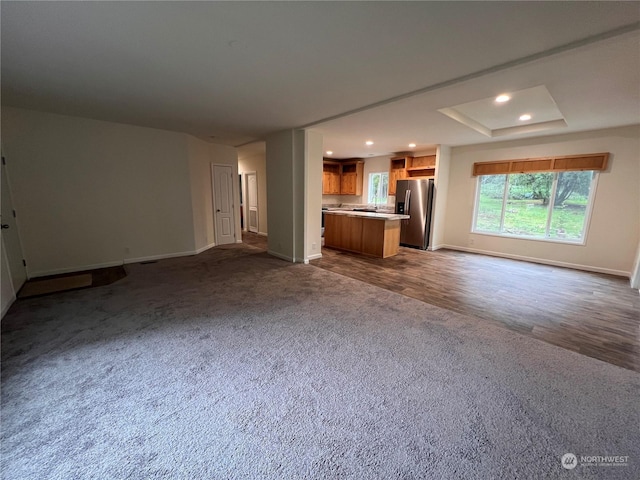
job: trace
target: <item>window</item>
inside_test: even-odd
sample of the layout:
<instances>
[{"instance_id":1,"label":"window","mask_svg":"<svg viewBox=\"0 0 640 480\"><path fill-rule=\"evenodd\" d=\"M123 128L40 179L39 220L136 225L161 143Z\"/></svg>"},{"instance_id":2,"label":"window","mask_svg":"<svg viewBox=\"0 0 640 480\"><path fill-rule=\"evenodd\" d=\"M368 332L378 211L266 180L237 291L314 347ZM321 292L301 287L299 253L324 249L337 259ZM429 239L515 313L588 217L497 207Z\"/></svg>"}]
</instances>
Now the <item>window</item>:
<instances>
[{"instance_id":1,"label":"window","mask_svg":"<svg viewBox=\"0 0 640 480\"><path fill-rule=\"evenodd\" d=\"M388 196L388 183L389 181L388 172L382 172L378 173L369 173L368 196L368 203L379 204L386 204Z\"/></svg>"},{"instance_id":2,"label":"window","mask_svg":"<svg viewBox=\"0 0 640 480\"><path fill-rule=\"evenodd\" d=\"M584 239L597 179L597 171L565 171L557 173L550 173L483 175L478 177L477 196L473 232L581 243Z\"/></svg>"}]
</instances>

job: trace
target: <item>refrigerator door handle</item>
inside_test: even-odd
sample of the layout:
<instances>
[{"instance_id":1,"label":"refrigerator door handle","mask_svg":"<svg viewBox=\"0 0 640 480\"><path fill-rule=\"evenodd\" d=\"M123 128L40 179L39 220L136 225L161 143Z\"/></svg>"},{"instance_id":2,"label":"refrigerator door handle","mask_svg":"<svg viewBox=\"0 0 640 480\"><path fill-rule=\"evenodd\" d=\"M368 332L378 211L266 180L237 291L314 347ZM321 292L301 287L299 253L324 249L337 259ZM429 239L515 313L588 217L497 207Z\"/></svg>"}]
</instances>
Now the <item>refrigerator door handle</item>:
<instances>
[{"instance_id":1,"label":"refrigerator door handle","mask_svg":"<svg viewBox=\"0 0 640 480\"><path fill-rule=\"evenodd\" d=\"M407 189L405 192L405 214L409 214L408 213L410 210L410 206L411 190Z\"/></svg>"}]
</instances>

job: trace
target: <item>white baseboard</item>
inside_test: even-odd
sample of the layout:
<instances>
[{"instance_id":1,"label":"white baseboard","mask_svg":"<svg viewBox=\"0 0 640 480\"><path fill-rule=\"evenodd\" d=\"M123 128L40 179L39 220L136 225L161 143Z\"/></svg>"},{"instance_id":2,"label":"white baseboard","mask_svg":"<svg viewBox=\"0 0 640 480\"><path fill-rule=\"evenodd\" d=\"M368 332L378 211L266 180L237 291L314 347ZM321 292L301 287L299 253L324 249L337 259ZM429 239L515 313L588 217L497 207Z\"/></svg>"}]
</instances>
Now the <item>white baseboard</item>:
<instances>
[{"instance_id":1,"label":"white baseboard","mask_svg":"<svg viewBox=\"0 0 640 480\"><path fill-rule=\"evenodd\" d=\"M265 236L265 237L269 235L265 232L257 232L258 235Z\"/></svg>"},{"instance_id":2,"label":"white baseboard","mask_svg":"<svg viewBox=\"0 0 640 480\"><path fill-rule=\"evenodd\" d=\"M453 250L511 259L518 260L547 265L593 272L625 277L630 278L630 272L591 266L538 258L504 253L470 248L444 244L437 247Z\"/></svg>"},{"instance_id":3,"label":"white baseboard","mask_svg":"<svg viewBox=\"0 0 640 480\"><path fill-rule=\"evenodd\" d=\"M83 265L79 266L67 267L56 269L41 271L30 272L29 279L53 275L86 271L123 265L123 263L135 263L121 260L116 260L118 261L113 261L96 264Z\"/></svg>"},{"instance_id":4,"label":"white baseboard","mask_svg":"<svg viewBox=\"0 0 640 480\"><path fill-rule=\"evenodd\" d=\"M293 263L295 262L294 258L286 255L275 252L271 250L268 250L267 252L268 254L276 257Z\"/></svg>"},{"instance_id":5,"label":"white baseboard","mask_svg":"<svg viewBox=\"0 0 640 480\"><path fill-rule=\"evenodd\" d=\"M243 243L242 240L243 239L236 239L236 242L234 243L240 244L238 243Z\"/></svg>"},{"instance_id":6,"label":"white baseboard","mask_svg":"<svg viewBox=\"0 0 640 480\"><path fill-rule=\"evenodd\" d=\"M95 264L84 265L41 271L37 271L30 274L29 278L35 278L53 275L86 271L129 264L145 262L196 255L215 246L215 243L213 243L193 251L179 252L131 258L127 258L120 260Z\"/></svg>"},{"instance_id":7,"label":"white baseboard","mask_svg":"<svg viewBox=\"0 0 640 480\"><path fill-rule=\"evenodd\" d=\"M216 246L215 242L195 250L195 254L199 254L207 250Z\"/></svg>"},{"instance_id":8,"label":"white baseboard","mask_svg":"<svg viewBox=\"0 0 640 480\"><path fill-rule=\"evenodd\" d=\"M322 253L316 253L318 254L309 255L307 259L304 260L304 263L308 265L309 261L317 259L322 258Z\"/></svg>"}]
</instances>

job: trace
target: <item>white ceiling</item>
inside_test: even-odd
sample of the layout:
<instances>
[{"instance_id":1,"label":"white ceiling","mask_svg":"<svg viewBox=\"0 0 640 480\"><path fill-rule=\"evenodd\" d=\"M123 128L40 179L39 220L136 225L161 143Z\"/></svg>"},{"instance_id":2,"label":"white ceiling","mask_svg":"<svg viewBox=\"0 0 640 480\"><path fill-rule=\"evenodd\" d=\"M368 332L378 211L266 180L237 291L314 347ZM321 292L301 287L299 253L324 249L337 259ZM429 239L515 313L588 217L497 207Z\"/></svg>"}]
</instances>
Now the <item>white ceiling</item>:
<instances>
[{"instance_id":1,"label":"white ceiling","mask_svg":"<svg viewBox=\"0 0 640 480\"><path fill-rule=\"evenodd\" d=\"M550 134L640 123L640 2L77 2L1 2L1 60L2 104L184 132L224 144L241 145L282 129L308 127L324 133L326 149L332 149L336 158L379 155L408 150L407 143L417 142L416 151L438 144L456 145L496 141L439 113L439 109L539 86L546 86L568 124L565 128L546 130ZM369 148L363 144L368 138L376 142Z\"/></svg>"}]
</instances>

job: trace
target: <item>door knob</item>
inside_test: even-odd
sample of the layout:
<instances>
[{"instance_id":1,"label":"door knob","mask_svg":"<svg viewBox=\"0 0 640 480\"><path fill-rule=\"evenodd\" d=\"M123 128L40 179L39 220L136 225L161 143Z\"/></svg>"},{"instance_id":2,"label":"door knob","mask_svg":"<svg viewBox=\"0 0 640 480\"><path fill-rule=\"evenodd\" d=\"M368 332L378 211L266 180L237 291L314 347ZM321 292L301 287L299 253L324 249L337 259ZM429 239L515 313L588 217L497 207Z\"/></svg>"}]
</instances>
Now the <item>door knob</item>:
<instances>
[{"instance_id":1,"label":"door knob","mask_svg":"<svg viewBox=\"0 0 640 480\"><path fill-rule=\"evenodd\" d=\"M1 224L1 229L8 229L11 227L7 224Z\"/></svg>"},{"instance_id":2,"label":"door knob","mask_svg":"<svg viewBox=\"0 0 640 480\"><path fill-rule=\"evenodd\" d=\"M219 209L217 209L216 212L218 212L218 213L222 211Z\"/></svg>"}]
</instances>

